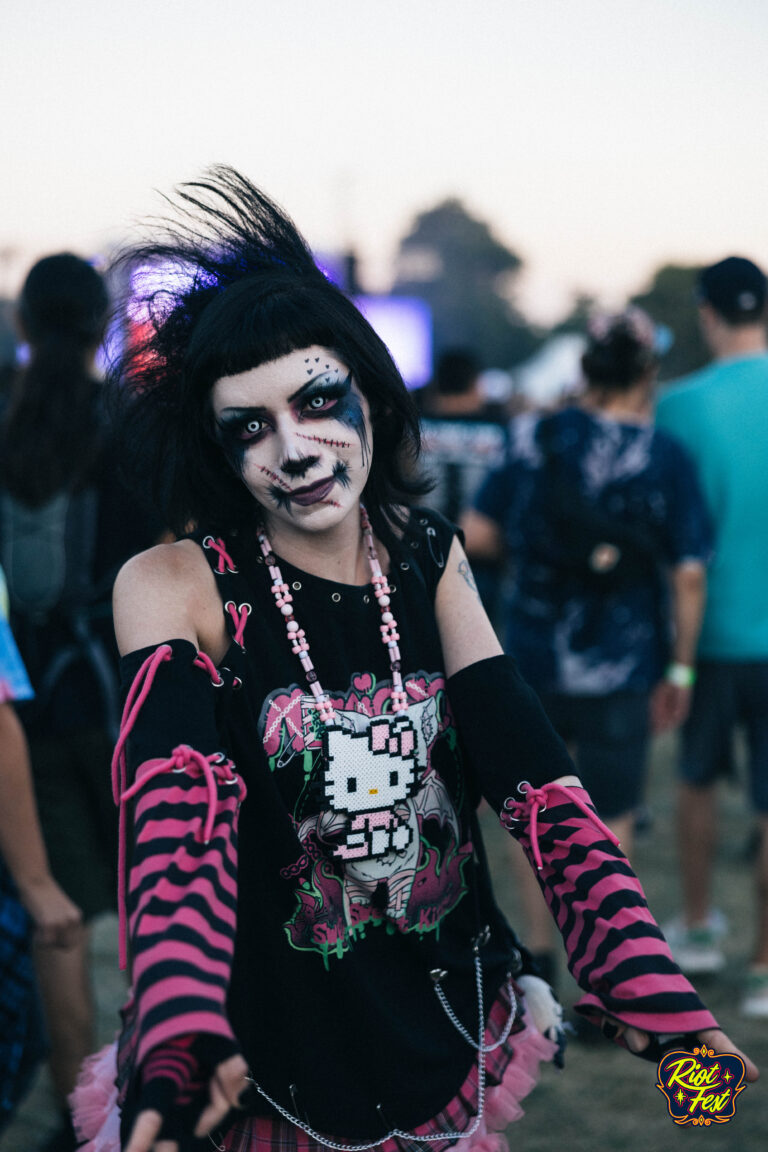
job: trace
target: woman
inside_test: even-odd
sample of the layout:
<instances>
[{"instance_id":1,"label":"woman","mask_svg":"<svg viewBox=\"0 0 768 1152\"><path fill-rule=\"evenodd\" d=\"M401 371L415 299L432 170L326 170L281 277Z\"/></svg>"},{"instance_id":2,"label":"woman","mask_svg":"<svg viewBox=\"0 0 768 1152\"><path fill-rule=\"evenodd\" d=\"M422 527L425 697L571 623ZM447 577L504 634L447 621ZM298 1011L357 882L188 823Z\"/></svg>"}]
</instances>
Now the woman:
<instances>
[{"instance_id":1,"label":"woman","mask_svg":"<svg viewBox=\"0 0 768 1152\"><path fill-rule=\"evenodd\" d=\"M86 261L68 252L38 260L26 277L18 304L19 326L29 349L29 359L15 374L0 419L0 553L8 582L12 628L35 691L35 698L18 706L27 737L39 814L52 876L82 912L83 920L66 949L37 947L35 960L50 1040L50 1067L62 1111L62 1125L48 1147L59 1152L76 1145L66 1104L81 1063L94 1046L94 1012L90 982L89 936L93 918L114 907L116 820L105 773L117 730L119 699L110 603L112 583L119 567L132 553L148 546L157 537L117 479L103 399L103 386L94 373L94 360L105 331L109 301L103 277Z\"/></svg>"},{"instance_id":2,"label":"woman","mask_svg":"<svg viewBox=\"0 0 768 1152\"><path fill-rule=\"evenodd\" d=\"M623 858L593 815L564 751L506 658L465 575L463 552L453 529L441 517L411 510L418 426L409 396L385 347L343 294L325 280L290 220L236 172L221 167L180 192L186 219L165 238L127 254L133 263L164 262L167 286L146 304L152 328L147 345L131 349L121 365L130 435L180 540L137 557L124 568L115 587L115 619L128 690L113 769L130 850L126 894L134 989L117 1054L117 1090L98 1128L98 1084L114 1076L113 1055L103 1053L80 1095L81 1128L97 1148L116 1147L116 1102L127 1152L174 1149L210 1132L224 1149L338 1145L397 1148L417 1137L441 1148L509 1124L540 1060L555 1057L557 1045L537 1031L523 998L547 1000L493 901L474 812L481 788L542 866L560 916L582 898L562 871L553 815L568 822L567 834L601 857L617 888L631 890L632 918L649 944L639 980L648 996L640 1012L610 977L614 957L593 983L590 958L578 948L571 956L587 991L584 1010L613 1020L625 1043L648 1050L659 1044L645 1033L700 1032L729 1043L673 965ZM530 814L550 797L549 811L531 836ZM540 1012L541 1028L555 1027L555 1013ZM522 776L508 769L509 741ZM523 776L534 789L511 796ZM483 740L493 719L497 747Z\"/></svg>"}]
</instances>

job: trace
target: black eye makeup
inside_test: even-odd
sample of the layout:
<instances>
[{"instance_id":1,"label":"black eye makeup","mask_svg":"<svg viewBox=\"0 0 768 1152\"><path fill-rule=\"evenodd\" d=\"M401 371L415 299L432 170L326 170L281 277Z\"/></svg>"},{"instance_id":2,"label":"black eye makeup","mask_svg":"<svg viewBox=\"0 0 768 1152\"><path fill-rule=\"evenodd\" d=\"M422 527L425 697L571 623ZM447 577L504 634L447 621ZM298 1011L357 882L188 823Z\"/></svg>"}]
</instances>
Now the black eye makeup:
<instances>
[{"instance_id":1,"label":"black eye makeup","mask_svg":"<svg viewBox=\"0 0 768 1152\"><path fill-rule=\"evenodd\" d=\"M233 410L219 417L216 423L218 438L225 445L240 442L247 443L259 438L268 426L267 420L252 409Z\"/></svg>"},{"instance_id":2,"label":"black eye makeup","mask_svg":"<svg viewBox=\"0 0 768 1152\"><path fill-rule=\"evenodd\" d=\"M321 364L320 373L313 365L314 375L287 399L294 409L298 421L332 420L351 430L357 437L361 446L363 465L367 464L370 453L362 400L353 387L352 373L348 371L343 377L339 368ZM269 411L260 406L226 407L215 421L216 437L235 470L242 475L245 453L250 446L258 443L271 426ZM347 448L352 446L343 439L329 438L318 431L318 435L306 433L305 438L336 448Z\"/></svg>"},{"instance_id":3,"label":"black eye makeup","mask_svg":"<svg viewBox=\"0 0 768 1152\"><path fill-rule=\"evenodd\" d=\"M332 419L353 431L360 442L364 464L368 462L369 450L362 400L353 388L353 381L351 371L342 379L338 375L328 372L307 382L290 400L300 401L305 413L315 414L320 417Z\"/></svg>"},{"instance_id":4,"label":"black eye makeup","mask_svg":"<svg viewBox=\"0 0 768 1152\"><path fill-rule=\"evenodd\" d=\"M325 418L339 419L339 408L343 408L345 400L351 392L352 380L351 374L347 375L346 379L334 379L329 373L308 382L292 400L298 403L302 416L310 416L319 415Z\"/></svg>"}]
</instances>

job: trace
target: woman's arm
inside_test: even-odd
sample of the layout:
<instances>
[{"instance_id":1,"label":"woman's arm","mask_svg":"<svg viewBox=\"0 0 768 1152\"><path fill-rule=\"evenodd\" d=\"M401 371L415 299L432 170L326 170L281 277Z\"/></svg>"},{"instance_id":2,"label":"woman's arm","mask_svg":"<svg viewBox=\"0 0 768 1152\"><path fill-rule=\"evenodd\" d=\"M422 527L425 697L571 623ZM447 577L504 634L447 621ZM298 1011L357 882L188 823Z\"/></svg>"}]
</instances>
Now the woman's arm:
<instances>
[{"instance_id":1,"label":"woman's arm","mask_svg":"<svg viewBox=\"0 0 768 1152\"><path fill-rule=\"evenodd\" d=\"M247 1070L226 1017L226 998L235 932L237 813L244 790L233 765L224 759L215 722L215 671L209 663L220 660L229 642L211 571L193 542L160 546L131 560L122 570L115 587L115 625L120 648L133 678L128 690L132 706L126 708L114 768L126 832L132 845L125 891L130 933L135 1022L133 1065L130 1152L147 1152L159 1141L170 1150L176 1147L176 1132L187 1133L195 1125L206 1134L237 1102ZM201 650L210 658L208 664L197 655Z\"/></svg>"},{"instance_id":2,"label":"woman's arm","mask_svg":"<svg viewBox=\"0 0 768 1152\"><path fill-rule=\"evenodd\" d=\"M71 947L79 937L82 918L80 910L67 896L52 877L39 823L33 790L26 739L12 703L4 702L0 704L0 850L18 889L20 897L35 925L37 942L44 946Z\"/></svg>"},{"instance_id":3,"label":"woman's arm","mask_svg":"<svg viewBox=\"0 0 768 1152\"><path fill-rule=\"evenodd\" d=\"M543 713L540 703L501 648L474 589L469 567L459 541L454 540L436 595L436 612L448 676L448 695L481 790L527 852L563 937L571 971L587 994L581 1004L599 1020L613 1019L616 1037L637 1053L647 1049L651 1033L697 1032L700 1039L730 1045L675 964L648 907L641 887L625 857L593 814L589 796L581 787L565 748ZM749 1080L757 1077L756 1067L745 1057Z\"/></svg>"},{"instance_id":4,"label":"woman's arm","mask_svg":"<svg viewBox=\"0 0 768 1152\"><path fill-rule=\"evenodd\" d=\"M654 731L659 732L677 727L685 721L689 711L695 673L694 669L699 635L706 598L706 570L703 563L696 561L685 561L672 569L670 576L672 604L673 648L672 663L665 676L656 686L651 699L651 714Z\"/></svg>"},{"instance_id":5,"label":"woman's arm","mask_svg":"<svg viewBox=\"0 0 768 1152\"><path fill-rule=\"evenodd\" d=\"M444 573L437 587L435 607L448 681L448 693L475 766L481 790L496 811L521 780L538 784L554 781L579 785L579 781L564 745L552 728L536 695L519 674L513 660L505 655L479 597L468 560L458 539L454 537ZM504 725L495 729L495 724L503 717ZM472 757L473 746L483 751Z\"/></svg>"},{"instance_id":6,"label":"woman's arm","mask_svg":"<svg viewBox=\"0 0 768 1152\"><path fill-rule=\"evenodd\" d=\"M480 599L468 559L458 538L454 536L444 572L438 584L435 600L435 610L445 661L445 673L450 676L477 661L501 654L502 649Z\"/></svg>"}]
</instances>

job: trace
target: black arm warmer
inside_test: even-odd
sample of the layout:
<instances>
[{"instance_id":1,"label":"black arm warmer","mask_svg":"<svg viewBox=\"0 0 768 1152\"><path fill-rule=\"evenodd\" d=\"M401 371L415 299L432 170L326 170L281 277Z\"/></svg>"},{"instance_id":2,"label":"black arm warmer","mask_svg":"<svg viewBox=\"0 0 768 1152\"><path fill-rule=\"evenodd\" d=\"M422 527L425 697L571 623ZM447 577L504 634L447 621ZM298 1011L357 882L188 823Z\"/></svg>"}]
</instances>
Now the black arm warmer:
<instances>
[{"instance_id":1,"label":"black arm warmer","mask_svg":"<svg viewBox=\"0 0 768 1152\"><path fill-rule=\"evenodd\" d=\"M563 742L551 725L536 694L522 678L513 659L503 654L471 664L447 679L447 690L462 742L483 795L498 813L507 797L516 794L517 784L526 779L535 788L566 775L576 774L576 770Z\"/></svg>"}]
</instances>

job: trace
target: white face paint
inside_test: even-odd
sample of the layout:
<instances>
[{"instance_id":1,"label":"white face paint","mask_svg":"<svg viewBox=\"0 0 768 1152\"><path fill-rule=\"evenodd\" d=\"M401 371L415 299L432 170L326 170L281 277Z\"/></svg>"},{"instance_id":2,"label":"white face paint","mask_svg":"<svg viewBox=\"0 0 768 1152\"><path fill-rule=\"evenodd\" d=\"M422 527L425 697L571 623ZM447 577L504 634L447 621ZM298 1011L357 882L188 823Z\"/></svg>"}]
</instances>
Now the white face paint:
<instances>
[{"instance_id":1,"label":"white face paint","mask_svg":"<svg viewBox=\"0 0 768 1152\"><path fill-rule=\"evenodd\" d=\"M313 345L240 374L220 378L212 389L212 405L220 442L247 487L264 510L267 529L282 522L293 530L324 531L335 526L356 510L370 470L371 429L369 408L346 366L326 349Z\"/></svg>"}]
</instances>

